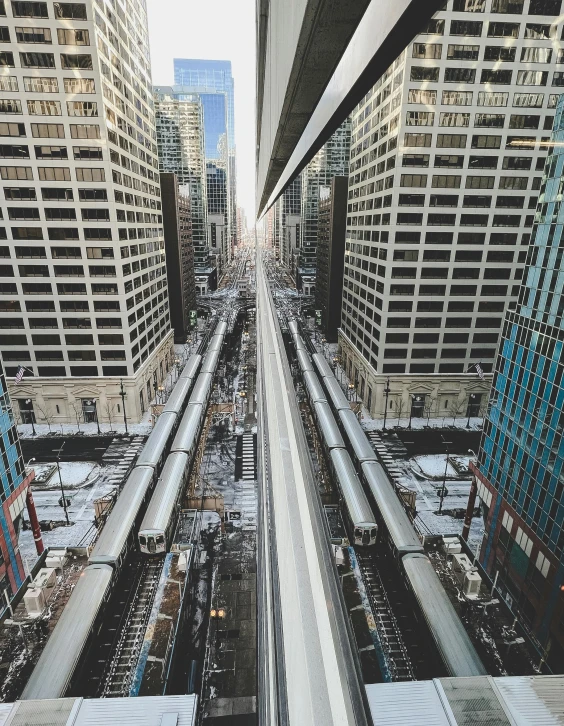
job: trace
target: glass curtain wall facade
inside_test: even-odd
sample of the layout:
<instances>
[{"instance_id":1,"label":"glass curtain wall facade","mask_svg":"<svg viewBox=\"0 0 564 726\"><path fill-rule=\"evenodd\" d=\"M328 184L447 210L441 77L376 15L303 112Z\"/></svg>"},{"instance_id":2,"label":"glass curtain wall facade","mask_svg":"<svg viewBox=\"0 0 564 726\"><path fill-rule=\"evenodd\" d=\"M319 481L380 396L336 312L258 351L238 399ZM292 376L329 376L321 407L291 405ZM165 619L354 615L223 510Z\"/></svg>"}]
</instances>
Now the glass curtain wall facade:
<instances>
[{"instance_id":1,"label":"glass curtain wall facade","mask_svg":"<svg viewBox=\"0 0 564 726\"><path fill-rule=\"evenodd\" d=\"M200 97L196 95L182 100L178 98L175 87L154 87L155 118L160 171L166 173L175 173L180 187L187 186L189 191L192 221L192 236L194 248L194 263L196 268L206 268L209 263L209 251L207 239L207 189L204 144L203 113Z\"/></svg>"},{"instance_id":2,"label":"glass curtain wall facade","mask_svg":"<svg viewBox=\"0 0 564 726\"><path fill-rule=\"evenodd\" d=\"M564 213L561 200L564 183L564 96L560 96L556 114L552 146L544 172L527 264L516 310L507 314L497 361L478 465L479 490L485 513L485 539L481 552L481 561L493 577L498 573L498 588L510 606L532 630L544 648L550 648L548 661L560 669L564 667L564 416Z\"/></svg>"},{"instance_id":3,"label":"glass curtain wall facade","mask_svg":"<svg viewBox=\"0 0 564 726\"><path fill-rule=\"evenodd\" d=\"M7 590L9 595L15 594L25 579L25 574L18 546L18 537L21 521L21 516L25 506L27 487L33 475L27 477L16 425L7 388L3 366L0 361L0 504L0 595L2 599L0 606L1 613L5 606L3 591Z\"/></svg>"},{"instance_id":4,"label":"glass curtain wall facade","mask_svg":"<svg viewBox=\"0 0 564 726\"><path fill-rule=\"evenodd\" d=\"M301 223L301 193L302 175L300 174L287 188L278 201L280 246L280 260L293 275L295 272L299 250Z\"/></svg>"},{"instance_id":5,"label":"glass curtain wall facade","mask_svg":"<svg viewBox=\"0 0 564 726\"><path fill-rule=\"evenodd\" d=\"M234 112L234 82L230 61L191 59L174 59L174 83L184 87L188 93L197 93L201 95L203 105L206 142L206 161L221 166L225 170L228 193L227 224L230 243L227 246L225 263L231 259L233 247L236 243L237 226L236 213L237 206L236 197L236 162ZM225 135L225 140L220 144L221 135Z\"/></svg>"}]
</instances>

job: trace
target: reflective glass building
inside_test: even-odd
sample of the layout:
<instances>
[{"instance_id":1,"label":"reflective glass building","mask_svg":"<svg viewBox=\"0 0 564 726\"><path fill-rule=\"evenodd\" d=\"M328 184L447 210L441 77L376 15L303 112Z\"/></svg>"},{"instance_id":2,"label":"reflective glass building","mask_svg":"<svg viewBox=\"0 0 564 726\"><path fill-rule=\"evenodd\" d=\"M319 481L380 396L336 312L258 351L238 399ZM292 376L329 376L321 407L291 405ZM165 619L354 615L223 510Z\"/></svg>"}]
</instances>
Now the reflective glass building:
<instances>
[{"instance_id":1,"label":"reflective glass building","mask_svg":"<svg viewBox=\"0 0 564 726\"><path fill-rule=\"evenodd\" d=\"M6 590L9 596L15 594L26 578L18 545L18 535L21 525L22 514L26 504L27 488L34 474L26 475L17 429L7 388L3 367L0 361L0 564L0 613L4 611L5 603L2 591Z\"/></svg>"},{"instance_id":2,"label":"reflective glass building","mask_svg":"<svg viewBox=\"0 0 564 726\"><path fill-rule=\"evenodd\" d=\"M196 94L200 96L203 109L206 163L211 164L224 171L227 188L226 228L229 242L222 252L223 262L228 262L231 258L233 246L236 242L236 169L234 115L234 80L232 74L230 61L191 59L174 59L174 83L182 88L182 93ZM219 202L213 198L213 188L208 199L208 207L210 214L218 213L210 211L213 206L217 207Z\"/></svg>"},{"instance_id":3,"label":"reflective glass building","mask_svg":"<svg viewBox=\"0 0 564 726\"><path fill-rule=\"evenodd\" d=\"M529 627L547 653L547 661L559 670L564 667L564 449L563 437L564 411L564 209L561 205L564 182L564 99L561 95L556 113L552 140L547 144L550 150L543 176L528 259L516 309L506 315L478 464L479 493L485 510L485 537L479 558L493 578L497 572L499 590L516 615Z\"/></svg>"}]
</instances>

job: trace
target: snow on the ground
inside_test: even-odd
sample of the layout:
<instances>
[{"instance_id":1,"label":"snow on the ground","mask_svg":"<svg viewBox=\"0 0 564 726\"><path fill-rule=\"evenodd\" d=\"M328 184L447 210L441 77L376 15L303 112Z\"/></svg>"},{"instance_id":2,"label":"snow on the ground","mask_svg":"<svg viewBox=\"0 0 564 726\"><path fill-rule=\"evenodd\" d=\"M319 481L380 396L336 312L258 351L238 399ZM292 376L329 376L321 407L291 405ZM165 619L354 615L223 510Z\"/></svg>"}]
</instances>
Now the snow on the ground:
<instances>
[{"instance_id":1,"label":"snow on the ground","mask_svg":"<svg viewBox=\"0 0 564 726\"><path fill-rule=\"evenodd\" d=\"M456 478L458 474L450 462L450 457L448 466L446 460L447 454L429 454L417 456L412 459L416 468L427 478L436 479L441 479L445 474L446 469L446 478Z\"/></svg>"},{"instance_id":2,"label":"snow on the ground","mask_svg":"<svg viewBox=\"0 0 564 726\"><path fill-rule=\"evenodd\" d=\"M44 522L51 521L61 525L52 530L42 532L44 547L83 546L91 543L96 535L96 529L94 523L94 501L110 493L114 488L100 474L108 472L113 467L103 467L92 462L61 462L61 471L63 478L65 497L71 501L67 508L70 520L73 524L69 526L64 525L65 516L63 507L59 505L61 494L59 486L58 474L56 470L49 484L49 490L42 487L33 487L33 496L39 521ZM19 535L19 546L22 554L31 568L37 557L37 554L31 530L22 530ZM28 520L27 510L24 510L24 519ZM89 481L80 487L80 482Z\"/></svg>"},{"instance_id":3,"label":"snow on the ground","mask_svg":"<svg viewBox=\"0 0 564 726\"><path fill-rule=\"evenodd\" d=\"M101 475L102 467L94 462L60 462L61 477L64 487L75 488L82 486L89 486ZM41 484L34 484L34 491L41 489L60 487L59 475L56 466L56 462L51 462L38 465L33 467L36 471L40 469L55 467L52 474L48 480Z\"/></svg>"},{"instance_id":4,"label":"snow on the ground","mask_svg":"<svg viewBox=\"0 0 564 726\"><path fill-rule=\"evenodd\" d=\"M50 435L55 436L69 436L73 435L96 436L100 435L105 436L119 434L125 434L125 426L122 420L122 423L113 422L111 426L107 423L100 423L100 433L98 433L98 428L96 423L65 424L51 425L50 430L47 424L35 423L36 436L33 435L32 426L29 424L20 424L17 426L20 439L21 438L31 439ZM141 423L136 424L128 423L128 432L133 435L148 435L152 429L152 425L150 419L150 412L146 412Z\"/></svg>"}]
</instances>

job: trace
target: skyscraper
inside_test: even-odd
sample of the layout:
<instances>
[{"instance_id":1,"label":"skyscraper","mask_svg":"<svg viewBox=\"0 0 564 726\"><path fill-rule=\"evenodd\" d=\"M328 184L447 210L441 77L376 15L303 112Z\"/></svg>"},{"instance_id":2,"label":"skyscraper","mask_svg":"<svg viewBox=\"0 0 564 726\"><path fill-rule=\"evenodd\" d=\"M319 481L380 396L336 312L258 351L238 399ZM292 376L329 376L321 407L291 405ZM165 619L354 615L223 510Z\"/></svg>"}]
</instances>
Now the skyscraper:
<instances>
[{"instance_id":1,"label":"skyscraper","mask_svg":"<svg viewBox=\"0 0 564 726\"><path fill-rule=\"evenodd\" d=\"M189 316L191 310L196 311L196 292L194 262L194 254L190 205L189 186L185 185L180 189L176 173L161 173L160 178L163 213L164 232L171 321L174 330L175 342L185 344L189 331L190 320Z\"/></svg>"},{"instance_id":2,"label":"skyscraper","mask_svg":"<svg viewBox=\"0 0 564 726\"><path fill-rule=\"evenodd\" d=\"M341 347L343 361L366 403L371 390L373 415L383 416L386 378L390 374L393 393L388 405L398 405L418 416L426 408L432 416L476 414L484 402L488 383L464 372L478 362L485 373L491 372L504 313L514 307L529 241L557 94L564 75L553 62L562 57L560 1L450 0L363 99L353 115Z\"/></svg>"},{"instance_id":3,"label":"skyscraper","mask_svg":"<svg viewBox=\"0 0 564 726\"><path fill-rule=\"evenodd\" d=\"M301 208L300 249L298 259L297 281L299 289L304 275L315 277L319 194L320 187L330 186L332 177L348 174L350 143L350 120L347 119L317 153L304 169L301 176Z\"/></svg>"},{"instance_id":4,"label":"skyscraper","mask_svg":"<svg viewBox=\"0 0 564 726\"><path fill-rule=\"evenodd\" d=\"M0 342L7 375L12 376L21 364L28 369L16 395L30 399L41 421L40 407L54 422L75 421L96 403L96 415L102 421L109 410L121 408L120 379L127 390L127 416L138 421L171 363L172 334L169 318L159 181L150 73L146 9L142 2L129 3L127 14L121 7L86 3L16 2L2 6L3 72L0 82L5 100L0 102L3 165L0 170L4 191L0 206L4 220L0 290L3 333Z\"/></svg>"},{"instance_id":5,"label":"skyscraper","mask_svg":"<svg viewBox=\"0 0 564 726\"><path fill-rule=\"evenodd\" d=\"M234 110L234 80L232 74L230 61L190 59L174 59L174 83L183 87L183 93L198 94L202 100L205 132L205 145L206 163L224 170L227 189L226 227L228 235L222 254L222 264L228 263L231 259L236 240L237 227L236 220L236 164ZM212 198L208 198L208 204L212 204Z\"/></svg>"},{"instance_id":6,"label":"skyscraper","mask_svg":"<svg viewBox=\"0 0 564 726\"><path fill-rule=\"evenodd\" d=\"M287 188L277 202L280 219L280 259L283 265L295 276L299 251L301 230L301 187L302 175L300 174Z\"/></svg>"},{"instance_id":7,"label":"skyscraper","mask_svg":"<svg viewBox=\"0 0 564 726\"><path fill-rule=\"evenodd\" d=\"M564 667L564 269L562 254L564 245L561 191L564 180L564 99L561 95L556 114L552 147L544 172L528 261L516 308L506 316L477 467L478 489L484 508L485 534L480 559L493 578L497 576L497 587L508 604L533 631L544 648L551 648L547 660L560 670Z\"/></svg>"},{"instance_id":8,"label":"skyscraper","mask_svg":"<svg viewBox=\"0 0 564 726\"><path fill-rule=\"evenodd\" d=\"M154 97L157 141L159 156L159 167L162 173L176 173L179 185L188 187L191 204L192 232L196 268L203 269L210 267L210 252L208 242L208 220L207 187L204 142L203 115L201 101L197 95L180 99L174 87L157 85L154 89Z\"/></svg>"}]
</instances>

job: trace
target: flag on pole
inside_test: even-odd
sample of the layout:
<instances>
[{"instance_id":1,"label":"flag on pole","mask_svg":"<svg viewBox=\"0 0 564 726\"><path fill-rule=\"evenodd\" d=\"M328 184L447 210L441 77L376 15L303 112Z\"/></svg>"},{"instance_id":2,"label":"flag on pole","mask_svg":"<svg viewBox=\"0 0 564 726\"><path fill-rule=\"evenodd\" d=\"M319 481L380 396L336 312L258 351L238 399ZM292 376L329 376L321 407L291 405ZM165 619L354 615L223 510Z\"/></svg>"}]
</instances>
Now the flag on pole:
<instances>
[{"instance_id":1,"label":"flag on pole","mask_svg":"<svg viewBox=\"0 0 564 726\"><path fill-rule=\"evenodd\" d=\"M475 369L481 380L482 379L483 380L484 379L484 375L483 370L480 363L476 363L474 366Z\"/></svg>"},{"instance_id":2,"label":"flag on pole","mask_svg":"<svg viewBox=\"0 0 564 726\"><path fill-rule=\"evenodd\" d=\"M16 384L19 384L23 378L24 377L25 369L23 366L19 366L19 368L17 372L14 380Z\"/></svg>"}]
</instances>

